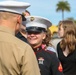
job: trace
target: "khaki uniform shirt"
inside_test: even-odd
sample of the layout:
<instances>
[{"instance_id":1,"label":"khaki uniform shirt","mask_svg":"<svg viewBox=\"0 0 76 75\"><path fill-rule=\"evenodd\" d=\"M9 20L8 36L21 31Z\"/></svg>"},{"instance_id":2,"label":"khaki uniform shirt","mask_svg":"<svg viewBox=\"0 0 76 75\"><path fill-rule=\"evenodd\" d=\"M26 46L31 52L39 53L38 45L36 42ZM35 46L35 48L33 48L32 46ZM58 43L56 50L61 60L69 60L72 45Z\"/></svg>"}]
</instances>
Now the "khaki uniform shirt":
<instances>
[{"instance_id":1,"label":"khaki uniform shirt","mask_svg":"<svg viewBox=\"0 0 76 75\"><path fill-rule=\"evenodd\" d=\"M29 45L15 37L15 33L6 27L0 26L0 75L40 75L38 64L34 53L32 49Z\"/></svg>"}]
</instances>

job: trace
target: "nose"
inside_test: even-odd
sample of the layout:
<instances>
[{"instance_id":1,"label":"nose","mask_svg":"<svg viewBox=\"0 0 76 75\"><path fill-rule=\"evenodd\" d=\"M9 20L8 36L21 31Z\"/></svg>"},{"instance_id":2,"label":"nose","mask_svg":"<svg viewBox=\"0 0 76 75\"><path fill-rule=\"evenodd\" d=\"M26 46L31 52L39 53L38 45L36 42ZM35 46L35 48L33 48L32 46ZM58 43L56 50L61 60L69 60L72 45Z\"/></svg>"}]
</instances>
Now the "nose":
<instances>
[{"instance_id":1,"label":"nose","mask_svg":"<svg viewBox=\"0 0 76 75\"><path fill-rule=\"evenodd\" d=\"M35 34L31 33L30 36L35 36Z\"/></svg>"}]
</instances>

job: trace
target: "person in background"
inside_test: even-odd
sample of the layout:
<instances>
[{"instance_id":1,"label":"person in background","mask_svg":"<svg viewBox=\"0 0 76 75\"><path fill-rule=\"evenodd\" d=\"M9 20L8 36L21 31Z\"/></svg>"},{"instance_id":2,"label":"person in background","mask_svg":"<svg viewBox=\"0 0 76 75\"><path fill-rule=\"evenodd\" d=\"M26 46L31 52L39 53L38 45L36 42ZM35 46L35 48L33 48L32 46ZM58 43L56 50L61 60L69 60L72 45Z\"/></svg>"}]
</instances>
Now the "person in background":
<instances>
[{"instance_id":1,"label":"person in background","mask_svg":"<svg viewBox=\"0 0 76 75\"><path fill-rule=\"evenodd\" d=\"M47 27L51 26L52 25L50 21L48 19L38 16L28 16L27 18L26 16L26 20L25 24L26 22L26 27L27 39L29 43L33 49L36 55L40 69L41 75L63 75L61 63L60 62L56 56L57 55L53 52L46 49L48 47L46 47L48 43L46 42L45 41L46 36L47 32Z\"/></svg>"},{"instance_id":2,"label":"person in background","mask_svg":"<svg viewBox=\"0 0 76 75\"><path fill-rule=\"evenodd\" d=\"M52 32L52 37L50 41L50 42L53 46L56 54L58 57L57 50L57 45L61 40L61 39L58 35L58 26L53 26L48 29L55 30L53 31Z\"/></svg>"},{"instance_id":3,"label":"person in background","mask_svg":"<svg viewBox=\"0 0 76 75\"><path fill-rule=\"evenodd\" d=\"M45 47L46 47L47 50L50 50L56 53L56 51L54 47L50 42L51 38L52 38L51 31L50 32L49 28L47 28L46 37L44 40L44 42L43 42Z\"/></svg>"},{"instance_id":4,"label":"person in background","mask_svg":"<svg viewBox=\"0 0 76 75\"><path fill-rule=\"evenodd\" d=\"M31 15L29 11L27 10L26 9L24 13L23 11L23 15L26 16L30 16Z\"/></svg>"},{"instance_id":5,"label":"person in background","mask_svg":"<svg viewBox=\"0 0 76 75\"><path fill-rule=\"evenodd\" d=\"M73 21L65 20L64 21L60 21L59 24L59 31L58 29L59 36L63 39L58 43L57 48L58 57L61 62L63 69L63 71L64 75L76 75L76 31L75 26Z\"/></svg>"},{"instance_id":6,"label":"person in background","mask_svg":"<svg viewBox=\"0 0 76 75\"><path fill-rule=\"evenodd\" d=\"M27 43L28 43L26 33L25 28L26 30L26 25L24 24L25 20L22 22L19 32L16 34L16 37ZM30 12L28 10L24 10L26 11L22 13L25 17L28 16L30 16Z\"/></svg>"},{"instance_id":7,"label":"person in background","mask_svg":"<svg viewBox=\"0 0 76 75\"><path fill-rule=\"evenodd\" d=\"M31 47L27 44L20 40L16 37L15 36L15 35L19 30L21 23L22 25L22 20L23 16L22 15L22 11L23 11L28 7L31 5L29 3L14 1L0 1L0 75L40 75L40 73L36 57Z\"/></svg>"},{"instance_id":8,"label":"person in background","mask_svg":"<svg viewBox=\"0 0 76 75\"><path fill-rule=\"evenodd\" d=\"M61 41L62 37L61 39L58 35L58 31L56 34L56 37L51 39L50 43L52 43L52 46L53 44L55 51L56 49L56 55L57 53L57 44Z\"/></svg>"}]
</instances>

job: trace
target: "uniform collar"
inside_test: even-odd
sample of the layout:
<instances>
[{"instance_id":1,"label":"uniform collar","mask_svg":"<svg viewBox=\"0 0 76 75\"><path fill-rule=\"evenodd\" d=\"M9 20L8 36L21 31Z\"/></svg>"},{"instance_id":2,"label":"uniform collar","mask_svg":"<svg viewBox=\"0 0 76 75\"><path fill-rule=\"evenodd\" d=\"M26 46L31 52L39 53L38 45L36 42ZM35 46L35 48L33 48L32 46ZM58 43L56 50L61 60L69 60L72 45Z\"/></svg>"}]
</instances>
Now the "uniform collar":
<instances>
[{"instance_id":1,"label":"uniform collar","mask_svg":"<svg viewBox=\"0 0 76 75\"><path fill-rule=\"evenodd\" d=\"M43 47L39 46L35 48L33 48L34 52L36 52L43 49L41 48Z\"/></svg>"},{"instance_id":2,"label":"uniform collar","mask_svg":"<svg viewBox=\"0 0 76 75\"><path fill-rule=\"evenodd\" d=\"M43 44L35 48L33 48L34 52L40 51L41 50L45 50L45 44L44 46Z\"/></svg>"},{"instance_id":3,"label":"uniform collar","mask_svg":"<svg viewBox=\"0 0 76 75\"><path fill-rule=\"evenodd\" d=\"M3 32L4 32L15 35L15 32L9 28L4 26L0 26L0 31Z\"/></svg>"}]
</instances>

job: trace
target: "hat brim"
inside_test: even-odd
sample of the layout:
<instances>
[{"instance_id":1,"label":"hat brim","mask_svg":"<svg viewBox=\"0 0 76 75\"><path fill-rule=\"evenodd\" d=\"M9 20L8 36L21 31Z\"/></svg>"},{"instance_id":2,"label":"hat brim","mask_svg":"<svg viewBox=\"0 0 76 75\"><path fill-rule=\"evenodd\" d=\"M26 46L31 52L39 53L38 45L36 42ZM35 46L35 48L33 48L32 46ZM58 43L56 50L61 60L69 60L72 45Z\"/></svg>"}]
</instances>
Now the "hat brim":
<instances>
[{"instance_id":1,"label":"hat brim","mask_svg":"<svg viewBox=\"0 0 76 75\"><path fill-rule=\"evenodd\" d=\"M26 32L45 32L47 31L43 28L37 27L27 27L26 30Z\"/></svg>"}]
</instances>

